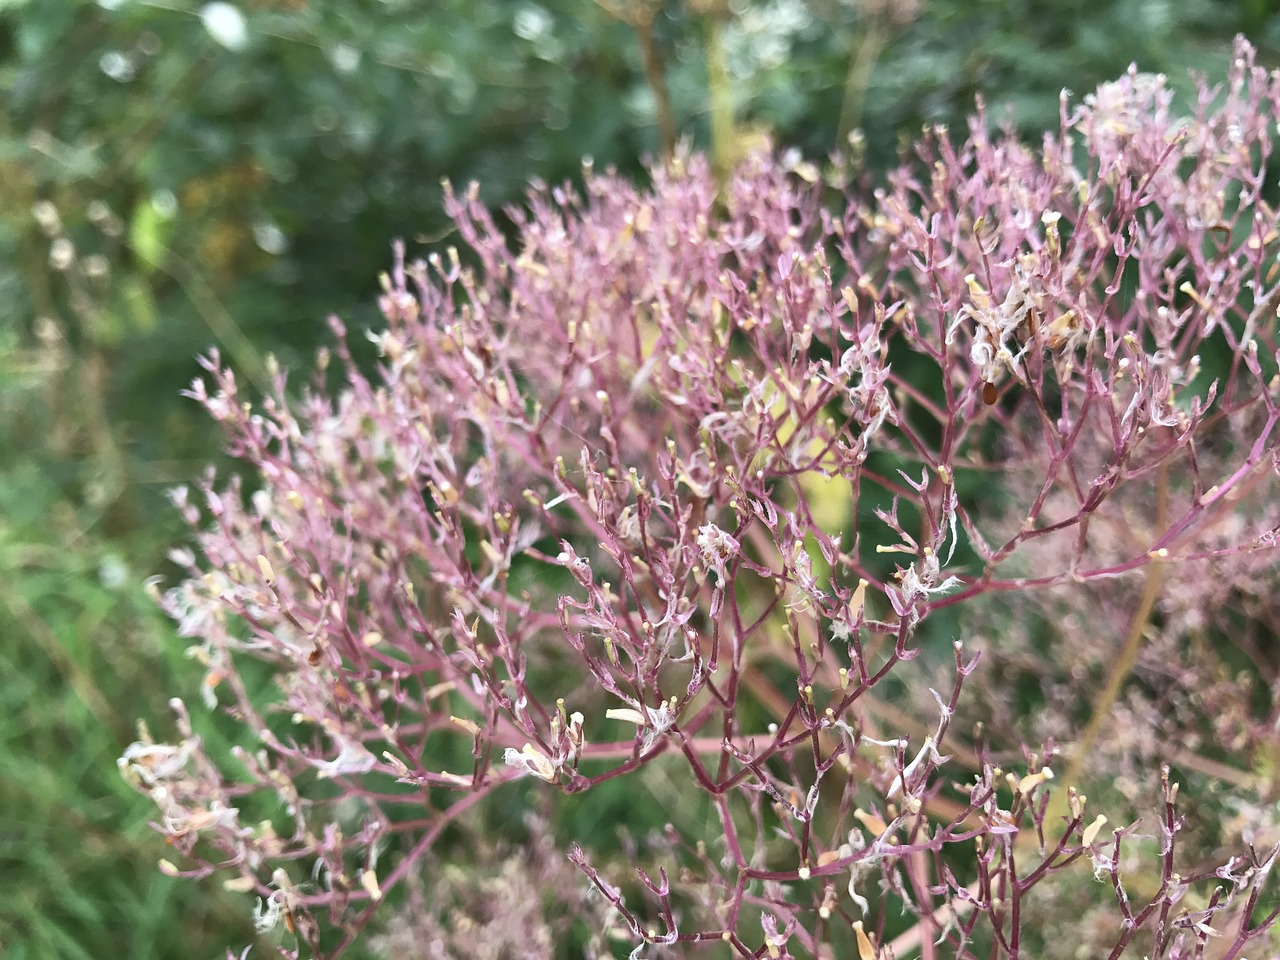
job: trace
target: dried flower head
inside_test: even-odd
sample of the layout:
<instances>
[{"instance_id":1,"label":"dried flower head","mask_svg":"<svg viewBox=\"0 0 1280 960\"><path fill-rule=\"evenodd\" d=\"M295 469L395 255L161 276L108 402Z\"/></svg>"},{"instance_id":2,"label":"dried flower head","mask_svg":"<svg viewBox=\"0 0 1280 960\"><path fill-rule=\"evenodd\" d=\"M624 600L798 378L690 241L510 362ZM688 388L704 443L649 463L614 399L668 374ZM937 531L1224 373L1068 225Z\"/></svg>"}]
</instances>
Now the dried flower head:
<instances>
[{"instance_id":1,"label":"dried flower head","mask_svg":"<svg viewBox=\"0 0 1280 960\"><path fill-rule=\"evenodd\" d=\"M175 498L197 531L197 550L174 554L190 573L164 599L207 673L208 698L237 717L250 739L231 774L211 762L179 702L179 743L131 746L121 769L158 803L187 875L228 872L316 956L334 957L451 837L479 831L471 813L504 789L580 794L659 779L705 801L697 818L675 803L665 833L621 848L572 846L567 855L634 946L723 944L736 956L901 956L934 941L950 956L1067 955L1019 905L1056 878L1108 877L1109 955L1197 956L1209 937L1233 938L1232 957L1262 941L1277 920L1257 900L1275 851L1242 852L1206 872L1179 861L1178 781L1165 769L1152 825L1100 831L1125 813L1086 814L1081 787L1115 754L1151 779L1195 695L1225 702L1210 654L1171 656L1237 596L1260 608L1275 588L1280 221L1265 192L1280 86L1241 42L1227 87L1178 117L1161 79L1132 73L1062 113L1061 128L1035 149L974 122L963 143L935 129L884 186L824 208L817 187L766 152L749 158L721 188L700 156L677 155L645 189L587 169L582 186L532 190L510 241L472 188L446 196L461 248L395 267L385 279L376 373L353 364L342 323L333 320L341 388L327 390L328 352L312 388L293 392L278 371L272 395L252 407L215 353L190 393L222 424L256 491L206 478L197 504ZM1091 750L1073 658L1114 667L1121 681L1104 708L1152 733L1143 747ZM1276 726L1242 707L1218 727L1257 751ZM500 944L512 929L546 930L536 911L476 921ZM1164 662L1114 659L1127 634L1153 640ZM1039 694L1004 682L1025 661L1045 678ZM271 695L255 693L243 674L250 659L269 666ZM1005 616L1013 599L1039 611L1044 630ZM1276 665L1256 660L1251 676L1274 684ZM275 820L242 824L269 797ZM1150 703L1123 680L1142 669ZM1252 839L1265 833L1242 802Z\"/></svg>"}]
</instances>

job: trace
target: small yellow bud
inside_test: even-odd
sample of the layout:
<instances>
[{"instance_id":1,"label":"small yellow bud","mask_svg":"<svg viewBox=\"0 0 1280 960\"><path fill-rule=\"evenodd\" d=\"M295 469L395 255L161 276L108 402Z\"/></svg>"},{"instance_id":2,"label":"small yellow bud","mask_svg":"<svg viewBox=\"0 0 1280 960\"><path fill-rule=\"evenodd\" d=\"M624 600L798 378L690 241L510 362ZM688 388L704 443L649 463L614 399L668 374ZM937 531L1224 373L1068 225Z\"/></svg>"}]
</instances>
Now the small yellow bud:
<instances>
[{"instance_id":1,"label":"small yellow bud","mask_svg":"<svg viewBox=\"0 0 1280 960\"><path fill-rule=\"evenodd\" d=\"M883 819L860 808L854 810L854 817L870 832L875 836L878 837L886 831L887 825Z\"/></svg>"},{"instance_id":2,"label":"small yellow bud","mask_svg":"<svg viewBox=\"0 0 1280 960\"><path fill-rule=\"evenodd\" d=\"M450 722L461 728L474 737L479 735L481 731L479 726L474 722L468 719L450 715Z\"/></svg>"},{"instance_id":3,"label":"small yellow bud","mask_svg":"<svg viewBox=\"0 0 1280 960\"><path fill-rule=\"evenodd\" d=\"M1038 773L1030 774L1022 778L1017 787L1024 797L1029 795L1042 783L1053 778L1052 770L1046 766L1041 769Z\"/></svg>"},{"instance_id":4,"label":"small yellow bud","mask_svg":"<svg viewBox=\"0 0 1280 960\"><path fill-rule=\"evenodd\" d=\"M275 582L275 575L271 564L265 556L261 554L257 556L257 563L261 574L268 586L273 586Z\"/></svg>"},{"instance_id":5,"label":"small yellow bud","mask_svg":"<svg viewBox=\"0 0 1280 960\"><path fill-rule=\"evenodd\" d=\"M1086 847L1092 845L1102 827L1107 823L1107 818L1103 815L1099 814L1089 826L1085 828L1082 833L1081 840L1082 845Z\"/></svg>"},{"instance_id":6,"label":"small yellow bud","mask_svg":"<svg viewBox=\"0 0 1280 960\"><path fill-rule=\"evenodd\" d=\"M361 885L374 901L380 900L383 895L381 890L378 884L375 872L371 869L367 869L361 874L360 881Z\"/></svg>"},{"instance_id":7,"label":"small yellow bud","mask_svg":"<svg viewBox=\"0 0 1280 960\"><path fill-rule=\"evenodd\" d=\"M875 960L875 949L872 942L864 930L863 921L855 921L852 926L857 941L859 960Z\"/></svg>"}]
</instances>

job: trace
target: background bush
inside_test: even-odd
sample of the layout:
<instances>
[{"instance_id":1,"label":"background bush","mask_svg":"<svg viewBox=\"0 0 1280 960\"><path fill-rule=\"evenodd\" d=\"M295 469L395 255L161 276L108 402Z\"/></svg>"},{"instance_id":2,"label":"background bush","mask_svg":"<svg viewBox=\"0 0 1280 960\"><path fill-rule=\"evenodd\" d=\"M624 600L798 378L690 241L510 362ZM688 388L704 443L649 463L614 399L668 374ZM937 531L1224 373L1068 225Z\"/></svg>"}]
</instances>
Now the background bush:
<instances>
[{"instance_id":1,"label":"background bush","mask_svg":"<svg viewBox=\"0 0 1280 960\"><path fill-rule=\"evenodd\" d=\"M178 534L161 490L196 475L215 454L206 420L176 394L194 375L193 355L216 342L250 384L262 384L268 350L290 368L328 336L322 318L336 311L355 329L372 324L376 273L389 262L389 239L403 235L416 250L450 241L439 209L441 177L481 180L486 201L516 198L526 180L573 177L584 154L638 176L640 155L663 149L663 129L646 68L644 34L595 2L248 2L245 44L230 50L204 26L196 6L114 2L7 3L0 12L6 110L0 122L0 291L8 308L0 342L1 576L0 702L12 718L0 762L0 945L17 957L99 956L104 942L122 957L200 956L242 934L211 889L177 891L152 872L158 846L142 824L148 814L110 769L137 713L159 715L166 694L195 675L139 590ZM997 119L1008 104L1024 130L1041 129L1056 117L1059 88L1086 91L1134 61L1183 85L1188 66L1221 73L1232 33L1243 31L1273 60L1280 43L1280 22L1265 3L926 3L921 6L815 3L743 3L715 30L706 5L654 4L649 40L669 92L673 131L712 147L711 95L726 90L709 37L719 37L742 137L762 130L815 156L835 145L841 124L861 123L869 164L884 166L925 120L958 124L980 90Z\"/></svg>"}]
</instances>

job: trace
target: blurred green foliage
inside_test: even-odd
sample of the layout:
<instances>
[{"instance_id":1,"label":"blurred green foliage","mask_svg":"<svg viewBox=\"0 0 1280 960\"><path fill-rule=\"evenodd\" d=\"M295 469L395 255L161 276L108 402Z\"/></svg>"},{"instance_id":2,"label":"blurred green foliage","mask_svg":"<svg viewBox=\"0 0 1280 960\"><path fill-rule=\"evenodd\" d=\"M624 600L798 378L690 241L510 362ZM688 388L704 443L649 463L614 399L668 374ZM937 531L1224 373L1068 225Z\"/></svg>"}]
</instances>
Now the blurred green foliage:
<instances>
[{"instance_id":1,"label":"blurred green foliage","mask_svg":"<svg viewBox=\"0 0 1280 960\"><path fill-rule=\"evenodd\" d=\"M182 653L142 585L146 571L137 558L151 556L155 534L140 526L136 536L120 537L106 533L112 478L88 464L113 459L110 453L81 446L84 415L77 405L94 396L65 345L50 343L24 350L8 329L0 332L0 421L5 424L0 472L0 709L6 719L0 726L0 954L11 960L54 958L89 960L108 955L153 960L198 952L213 957L231 936L245 942L251 932L242 903L159 876L154 867L161 850L147 824L155 806L133 793L113 768L112 756L134 737L138 711L159 705L177 684ZM110 429L94 431L109 444Z\"/></svg>"},{"instance_id":2,"label":"blurred green foliage","mask_svg":"<svg viewBox=\"0 0 1280 960\"><path fill-rule=\"evenodd\" d=\"M545 0L249 0L237 7L168 0L0 0L0 197L0 530L0 748L0 949L10 958L215 956L224 944L247 942L247 903L154 873L162 849L143 824L150 811L116 776L113 759L133 736L133 716L161 717L166 696L193 686L196 672L176 669L182 652L140 588L179 534L160 494L167 484L193 479L217 451L211 426L178 392L198 372L192 357L216 343L251 386L261 383L268 350L295 369L328 335L322 318L335 312L356 327L375 324L371 295L397 235L416 247L449 242L438 208L441 178L481 181L488 202L515 202L528 180L573 177L583 157L642 176L641 161L682 136L732 157L730 138L764 135L819 156L851 125L863 128L869 165L886 166L923 122L962 124L980 90L997 120L1009 109L1024 132L1056 124L1060 88L1083 93L1135 62L1181 82L1189 68L1221 73L1233 33L1245 32L1273 63L1280 48L1280 19L1269 0Z\"/></svg>"}]
</instances>

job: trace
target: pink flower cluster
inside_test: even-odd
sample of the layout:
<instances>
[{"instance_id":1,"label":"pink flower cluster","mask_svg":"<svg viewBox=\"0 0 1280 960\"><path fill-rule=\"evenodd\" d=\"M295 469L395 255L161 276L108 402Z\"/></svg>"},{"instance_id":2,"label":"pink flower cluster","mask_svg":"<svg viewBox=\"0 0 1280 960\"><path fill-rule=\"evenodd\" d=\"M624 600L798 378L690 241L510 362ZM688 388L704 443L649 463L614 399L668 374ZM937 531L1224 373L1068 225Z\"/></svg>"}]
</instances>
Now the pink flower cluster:
<instances>
[{"instance_id":1,"label":"pink flower cluster","mask_svg":"<svg viewBox=\"0 0 1280 960\"><path fill-rule=\"evenodd\" d=\"M383 904L393 913L458 831L477 832L477 809L514 784L571 795L659 774L702 802L710 818L671 817L668 834L631 850L574 845L563 850L635 956L696 955L698 943L740 957L945 957L1089 956L1232 957L1273 953L1276 914L1258 905L1280 838L1258 805L1226 865L1181 862L1178 788L1166 767L1154 820L1086 811L1085 784L1105 774L1072 756L1081 716L1042 732L987 667L1002 651L1001 597L1030 597L1064 626L1008 641L1070 657L1105 635L1119 646L1145 582L1180 588L1152 609L1165 630L1217 621L1227 583L1261 596L1275 583L1280 217L1271 202L1280 83L1241 42L1227 83L1181 115L1161 78L1132 72L1062 111L1062 127L1036 148L990 132L980 115L962 141L936 129L879 189L835 161L823 185L811 164L759 154L718 184L700 156L680 156L643 187L586 169L582 188L534 188L508 236L472 189L446 199L460 248L396 267L385 280L376 374L361 372L335 319L336 356L322 355L312 386L247 404L215 353L191 393L220 423L252 478L175 496L198 545L174 554L190 575L163 596L204 670L203 698L240 722L244 746L220 769L179 700L177 742L133 744L120 765L154 799L173 849L168 873L213 875L258 898L261 929L285 922L282 955L338 957ZM1079 919L1070 946L1047 942L1043 888L1096 876L1108 882L1086 889L1111 917L1095 944ZM1245 709L1250 744L1277 736ZM552 896L513 882L507 895Z\"/></svg>"}]
</instances>

